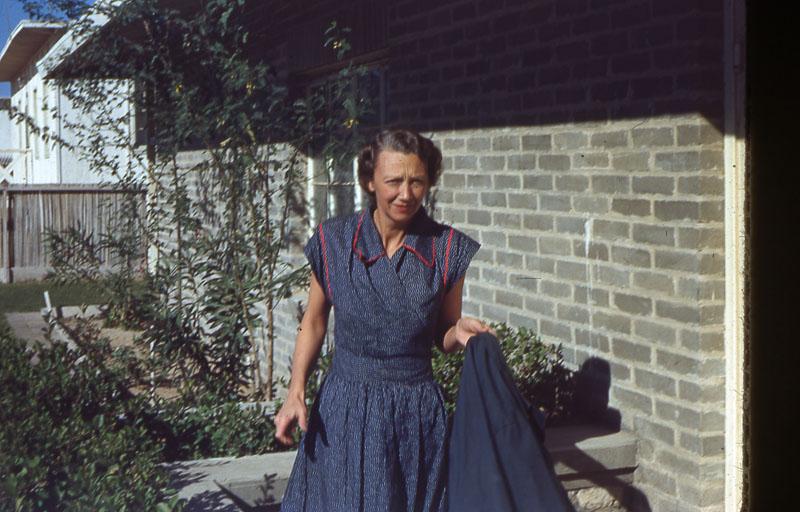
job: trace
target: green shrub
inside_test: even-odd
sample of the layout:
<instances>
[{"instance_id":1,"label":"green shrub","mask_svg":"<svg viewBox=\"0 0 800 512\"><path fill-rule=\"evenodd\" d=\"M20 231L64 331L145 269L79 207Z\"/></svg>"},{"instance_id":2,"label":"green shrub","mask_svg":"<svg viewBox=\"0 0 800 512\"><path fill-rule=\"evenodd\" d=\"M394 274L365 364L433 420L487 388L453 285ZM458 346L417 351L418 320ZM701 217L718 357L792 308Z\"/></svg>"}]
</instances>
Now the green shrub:
<instances>
[{"instance_id":1,"label":"green shrub","mask_svg":"<svg viewBox=\"0 0 800 512\"><path fill-rule=\"evenodd\" d=\"M546 345L532 330L522 327L515 329L503 323L489 323L495 330L507 363L512 372L516 384L522 394L529 402L543 410L550 425L568 421L572 412L573 382L572 372L564 367L561 346ZM449 354L444 354L437 350L434 354L433 363L434 376L442 387L445 400L445 408L450 416L454 411L464 359L464 350Z\"/></svg>"},{"instance_id":2,"label":"green shrub","mask_svg":"<svg viewBox=\"0 0 800 512\"><path fill-rule=\"evenodd\" d=\"M174 436L165 450L165 459L172 461L227 456L240 456L265 453L286 449L275 442L275 429L271 414L262 406L257 404L244 408L237 402L218 403L216 397L210 396L199 405L192 407L188 407L177 402L165 403L166 407L162 414L162 418L172 429Z\"/></svg>"},{"instance_id":3,"label":"green shrub","mask_svg":"<svg viewBox=\"0 0 800 512\"><path fill-rule=\"evenodd\" d=\"M4 355L0 362L0 510L177 510L184 505L173 496L166 471L158 464L178 460L263 453L279 449L274 440L274 424L262 406L242 408L238 402L222 402L218 395L208 394L170 401L134 394L129 390L138 383L130 353L120 359L91 323L78 321L71 333L79 349L69 351L64 344L27 350L23 341L0 335L0 349Z\"/></svg>"},{"instance_id":4,"label":"green shrub","mask_svg":"<svg viewBox=\"0 0 800 512\"><path fill-rule=\"evenodd\" d=\"M141 363L129 352L121 357L89 322L77 322L71 333L79 349L72 351L60 344L28 350L23 342L0 334L0 420L0 510L177 510L185 505L174 497L162 462L190 459L263 453L284 449L275 440L273 419L261 405L242 408L238 402L222 400L218 393L201 393L173 400L155 399L129 391L141 385ZM560 348L543 344L531 330L492 323L518 387L529 401L545 410L551 423L570 419L573 374L564 367ZM453 413L463 361L463 351L446 355L436 352L433 361L434 374L444 391L448 413ZM320 357L308 382L306 394L309 407L319 389L322 377L330 370L332 351Z\"/></svg>"},{"instance_id":5,"label":"green shrub","mask_svg":"<svg viewBox=\"0 0 800 512\"><path fill-rule=\"evenodd\" d=\"M181 508L168 489L167 475L157 464L162 460L160 440L146 424L148 403L142 399L125 395L126 390L113 370L99 368L90 357L67 350L63 345L35 350L37 363L30 363L33 352L26 350L24 342L4 336L0 338L0 426L0 510L148 510Z\"/></svg>"}]
</instances>

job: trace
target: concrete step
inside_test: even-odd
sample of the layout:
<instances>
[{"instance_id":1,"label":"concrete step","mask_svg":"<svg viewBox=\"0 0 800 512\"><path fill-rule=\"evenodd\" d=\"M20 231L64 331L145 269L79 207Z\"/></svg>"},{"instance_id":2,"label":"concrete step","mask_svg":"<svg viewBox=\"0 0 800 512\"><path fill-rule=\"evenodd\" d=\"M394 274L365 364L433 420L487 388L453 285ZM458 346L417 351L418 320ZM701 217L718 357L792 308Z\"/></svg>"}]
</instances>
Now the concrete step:
<instances>
[{"instance_id":1,"label":"concrete step","mask_svg":"<svg viewBox=\"0 0 800 512\"><path fill-rule=\"evenodd\" d=\"M278 510L296 455L296 450L259 455L232 458L214 458L165 464L172 477L173 486L179 490L179 496L188 500L187 511L211 511L234 512L241 510L220 488L215 482L219 482L256 510L263 511Z\"/></svg>"},{"instance_id":2,"label":"concrete step","mask_svg":"<svg viewBox=\"0 0 800 512\"><path fill-rule=\"evenodd\" d=\"M546 434L546 446L553 460L555 470L579 512L624 510L621 505L634 490L631 485L636 464L636 438L630 433L590 425L549 428ZM218 458L172 463L167 465L180 496L189 500L187 511L223 511L234 512L243 509L234 504L234 499L241 500L242 505L256 511L277 511L296 455L296 451L233 458ZM222 484L235 496L232 500L215 482Z\"/></svg>"}]
</instances>

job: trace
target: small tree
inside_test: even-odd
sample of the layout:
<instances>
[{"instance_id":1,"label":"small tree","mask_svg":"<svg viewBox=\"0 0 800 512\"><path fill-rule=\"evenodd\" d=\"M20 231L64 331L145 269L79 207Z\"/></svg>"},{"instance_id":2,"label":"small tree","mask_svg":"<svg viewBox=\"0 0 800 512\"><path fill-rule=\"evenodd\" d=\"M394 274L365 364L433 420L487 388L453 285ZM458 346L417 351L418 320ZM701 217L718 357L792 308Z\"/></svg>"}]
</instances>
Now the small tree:
<instances>
[{"instance_id":1,"label":"small tree","mask_svg":"<svg viewBox=\"0 0 800 512\"><path fill-rule=\"evenodd\" d=\"M112 223L115 227L94 247L87 233L50 234L53 256L69 245L81 249L53 260L62 280L100 274L75 265L76 257L100 266L96 251L100 246L114 253L111 294L126 322L138 317L146 333L139 339L151 352L164 377L179 378L188 397L206 392L229 398L241 395L244 383L253 382L257 395L273 396L274 314L279 303L308 279L307 267L294 265L285 253L299 233L291 221L304 214L305 162L308 148L317 148L330 166L351 158L361 144L360 119L369 111L369 101L360 93L359 80L365 70L349 65L332 77L326 87L301 96L294 95L266 62L256 61L246 52L250 35L243 1L207 0L189 14L167 9L154 0L130 0L119 5L99 2L92 7L64 1L25 2L33 14L67 13L73 39L85 42L77 54L65 56L56 82L79 115L63 121L76 136L73 141L56 140L81 154L97 172L114 177L117 187L148 190L146 214L135 200L122 204ZM138 299L129 295L144 246L152 253L146 291ZM343 60L349 46L335 22L328 31L326 45ZM182 154L191 148L199 157L190 165L181 165ZM266 380L261 382L259 363L266 359ZM264 332L267 341L264 354L259 342ZM135 123L136 137L128 128ZM266 314L257 313L261 304Z\"/></svg>"}]
</instances>

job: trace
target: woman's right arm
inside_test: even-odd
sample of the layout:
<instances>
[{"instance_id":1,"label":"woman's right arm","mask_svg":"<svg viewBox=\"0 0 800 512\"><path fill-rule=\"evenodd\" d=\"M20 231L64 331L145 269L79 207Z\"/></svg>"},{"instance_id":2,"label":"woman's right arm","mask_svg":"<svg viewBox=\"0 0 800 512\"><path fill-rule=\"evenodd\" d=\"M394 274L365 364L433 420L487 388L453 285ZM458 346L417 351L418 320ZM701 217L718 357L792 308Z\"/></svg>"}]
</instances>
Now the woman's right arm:
<instances>
[{"instance_id":1,"label":"woman's right arm","mask_svg":"<svg viewBox=\"0 0 800 512\"><path fill-rule=\"evenodd\" d=\"M311 367L319 354L326 331L331 305L326 296L314 273L311 273L308 303L299 328L292 360L291 375L287 398L280 410L275 417L276 432L275 436L282 444L292 444L291 434L296 421L302 430L307 431L307 413L305 403L305 388Z\"/></svg>"}]
</instances>

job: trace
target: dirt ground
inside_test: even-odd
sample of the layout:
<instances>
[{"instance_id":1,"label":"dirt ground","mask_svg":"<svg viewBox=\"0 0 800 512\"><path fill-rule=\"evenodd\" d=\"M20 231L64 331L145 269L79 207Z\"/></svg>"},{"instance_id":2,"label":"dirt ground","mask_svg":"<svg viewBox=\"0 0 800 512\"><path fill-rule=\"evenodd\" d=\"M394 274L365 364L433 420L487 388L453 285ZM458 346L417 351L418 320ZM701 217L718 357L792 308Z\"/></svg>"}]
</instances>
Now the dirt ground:
<instances>
[{"instance_id":1,"label":"dirt ground","mask_svg":"<svg viewBox=\"0 0 800 512\"><path fill-rule=\"evenodd\" d=\"M111 327L103 327L103 322L102 318L96 317L91 317L89 321L95 326L100 328L100 338L107 338L110 342L112 348L123 347L132 347L140 357L146 358L148 353L135 345L135 338L144 331L129 330ZM170 386L157 386L155 391L156 395L166 399L175 399L178 395L178 391L176 387ZM130 389L134 394L149 393L149 386L136 386ZM60 321L67 328L74 328L76 324L76 319L72 318L65 318ZM247 386L242 386L242 393L246 395L253 391L251 387Z\"/></svg>"},{"instance_id":2,"label":"dirt ground","mask_svg":"<svg viewBox=\"0 0 800 512\"><path fill-rule=\"evenodd\" d=\"M146 357L147 353L134 345L135 338L143 332L136 330L129 330L112 327L103 327L103 318L93 317L88 320L96 327L100 329L100 337L108 339L112 348L131 347L141 357ZM154 393L161 398L169 399L173 399L178 396L178 392L176 388L171 386L157 386ZM133 394L149 393L149 386L133 386L129 389ZM70 329L75 327L77 320L73 318L65 318L60 321L64 326Z\"/></svg>"}]
</instances>

